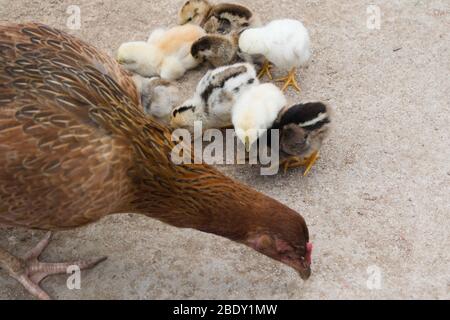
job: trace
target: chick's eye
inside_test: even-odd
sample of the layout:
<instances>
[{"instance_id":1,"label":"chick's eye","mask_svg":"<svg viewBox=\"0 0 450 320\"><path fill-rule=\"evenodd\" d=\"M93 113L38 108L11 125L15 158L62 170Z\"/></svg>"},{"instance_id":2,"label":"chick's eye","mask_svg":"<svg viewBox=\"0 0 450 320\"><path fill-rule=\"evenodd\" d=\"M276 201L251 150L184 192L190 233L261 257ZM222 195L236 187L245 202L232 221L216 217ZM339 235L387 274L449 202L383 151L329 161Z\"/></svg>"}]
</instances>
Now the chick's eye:
<instances>
[{"instance_id":1,"label":"chick's eye","mask_svg":"<svg viewBox=\"0 0 450 320\"><path fill-rule=\"evenodd\" d=\"M193 17L190 17L186 20L189 22L191 22L193 19Z\"/></svg>"}]
</instances>

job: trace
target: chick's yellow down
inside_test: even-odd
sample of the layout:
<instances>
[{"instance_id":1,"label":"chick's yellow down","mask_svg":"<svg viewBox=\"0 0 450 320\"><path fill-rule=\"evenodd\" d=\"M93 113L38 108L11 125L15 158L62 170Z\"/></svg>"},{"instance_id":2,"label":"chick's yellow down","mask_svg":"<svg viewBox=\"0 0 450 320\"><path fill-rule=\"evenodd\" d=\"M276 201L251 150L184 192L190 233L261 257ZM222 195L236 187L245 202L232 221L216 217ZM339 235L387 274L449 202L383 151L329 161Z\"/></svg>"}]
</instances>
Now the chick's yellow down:
<instances>
[{"instance_id":1,"label":"chick's yellow down","mask_svg":"<svg viewBox=\"0 0 450 320\"><path fill-rule=\"evenodd\" d=\"M153 32L147 42L139 41L124 43L119 47L117 55L117 61L126 69L145 77L159 76L164 79L169 80L175 80L183 76L186 71L195 67L201 62L192 56L190 51L193 43L206 34L201 27L193 25L186 25L182 26L177 26L167 30L162 29L158 29Z\"/></svg>"}]
</instances>

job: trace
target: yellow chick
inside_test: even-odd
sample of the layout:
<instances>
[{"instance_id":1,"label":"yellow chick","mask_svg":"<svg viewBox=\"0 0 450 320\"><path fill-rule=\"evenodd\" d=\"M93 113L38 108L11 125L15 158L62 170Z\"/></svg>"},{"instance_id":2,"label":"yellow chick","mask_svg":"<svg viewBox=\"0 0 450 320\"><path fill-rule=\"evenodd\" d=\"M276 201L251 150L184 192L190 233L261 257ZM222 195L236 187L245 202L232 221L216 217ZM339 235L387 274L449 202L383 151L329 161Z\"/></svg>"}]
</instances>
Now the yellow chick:
<instances>
[{"instance_id":1,"label":"yellow chick","mask_svg":"<svg viewBox=\"0 0 450 320\"><path fill-rule=\"evenodd\" d=\"M287 105L287 101L283 93L274 85L270 83L266 83L253 86L241 95L233 107L232 112L232 122L238 138L245 146L247 151L267 130L271 128L281 110Z\"/></svg>"},{"instance_id":2,"label":"yellow chick","mask_svg":"<svg viewBox=\"0 0 450 320\"><path fill-rule=\"evenodd\" d=\"M206 34L200 26L190 25L177 26L167 30L159 29L155 30L150 37L147 42L142 41L130 42L122 44L118 50L117 59L120 64L126 69L145 77L159 76L164 79L169 80L176 80L183 76L187 70L194 68L199 65L200 61L191 55L191 45Z\"/></svg>"}]
</instances>

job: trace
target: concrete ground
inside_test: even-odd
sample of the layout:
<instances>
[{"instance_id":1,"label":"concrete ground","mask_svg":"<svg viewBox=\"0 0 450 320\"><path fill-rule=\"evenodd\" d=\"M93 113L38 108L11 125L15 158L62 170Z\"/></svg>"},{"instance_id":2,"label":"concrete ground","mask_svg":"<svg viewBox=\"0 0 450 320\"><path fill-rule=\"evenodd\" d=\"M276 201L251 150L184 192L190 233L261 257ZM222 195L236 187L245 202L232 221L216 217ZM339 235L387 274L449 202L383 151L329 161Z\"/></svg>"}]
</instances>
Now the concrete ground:
<instances>
[{"instance_id":1,"label":"concrete ground","mask_svg":"<svg viewBox=\"0 0 450 320\"><path fill-rule=\"evenodd\" d=\"M170 298L205 299L382 299L414 298L450 299L450 3L446 0L362 0L354 1L320 0L293 1L281 0L253 0L244 2L259 13L265 21L288 17L301 19L311 32L314 54L309 67L300 71L303 92L299 95L289 92L291 102L314 100L326 101L336 108L335 130L322 151L322 157L309 176L303 179L301 169L274 177L261 177L256 170L244 166L223 168L227 173L299 211L307 220L315 247L313 259L313 276L304 283L294 271L249 249L218 237L190 230L179 230L138 215L112 216L86 228L56 234L53 242L43 256L46 261L106 255L110 258L94 270L83 273L81 290L67 290L65 276L51 277L42 286L54 297L60 299L161 299ZM173 24L182 1L151 0L122 1L80 0L76 1L0 0L0 20L19 22L39 21L70 32L112 54L122 42L146 38L152 28ZM7 229L0 231L0 245L21 255L41 238L42 232ZM2 271L0 275L0 299L29 299L29 295ZM66 28L67 7L73 4L81 6L82 29L75 31ZM381 10L381 23L379 31L367 28L367 6L377 4ZM188 73L182 86L188 95L205 70Z\"/></svg>"}]
</instances>

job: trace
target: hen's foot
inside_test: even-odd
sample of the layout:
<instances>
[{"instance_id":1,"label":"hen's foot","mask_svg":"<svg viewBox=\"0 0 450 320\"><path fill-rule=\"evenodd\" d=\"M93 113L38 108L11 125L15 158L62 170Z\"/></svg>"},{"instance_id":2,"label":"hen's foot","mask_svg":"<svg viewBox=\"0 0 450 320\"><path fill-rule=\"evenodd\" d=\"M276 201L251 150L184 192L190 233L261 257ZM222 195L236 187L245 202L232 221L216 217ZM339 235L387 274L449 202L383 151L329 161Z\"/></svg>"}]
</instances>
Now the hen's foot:
<instances>
[{"instance_id":1,"label":"hen's foot","mask_svg":"<svg viewBox=\"0 0 450 320\"><path fill-rule=\"evenodd\" d=\"M23 285L27 291L37 298L44 300L49 300L50 297L39 285L42 280L51 275L62 274L66 274L69 267L74 266L78 266L80 270L89 269L94 267L101 262L107 259L107 257L103 257L95 259L85 260L80 260L72 262L58 263L45 263L39 261L39 257L46 248L51 240L51 232L48 232L44 239L39 242L36 246L25 255L23 259L18 258L12 255L8 252L0 248L0 266L7 270L11 276Z\"/></svg>"},{"instance_id":2,"label":"hen's foot","mask_svg":"<svg viewBox=\"0 0 450 320\"><path fill-rule=\"evenodd\" d=\"M272 66L269 61L266 60L262 67L262 68L258 75L258 78L262 78L266 75L268 76L271 81L273 78L272 73L271 75L271 70Z\"/></svg>"},{"instance_id":3,"label":"hen's foot","mask_svg":"<svg viewBox=\"0 0 450 320\"><path fill-rule=\"evenodd\" d=\"M296 70L297 69L293 68L286 77L275 80L275 81L280 82L285 82L283 87L282 88L283 93L289 86L291 86L299 92L301 91L301 89L296 79Z\"/></svg>"}]
</instances>

